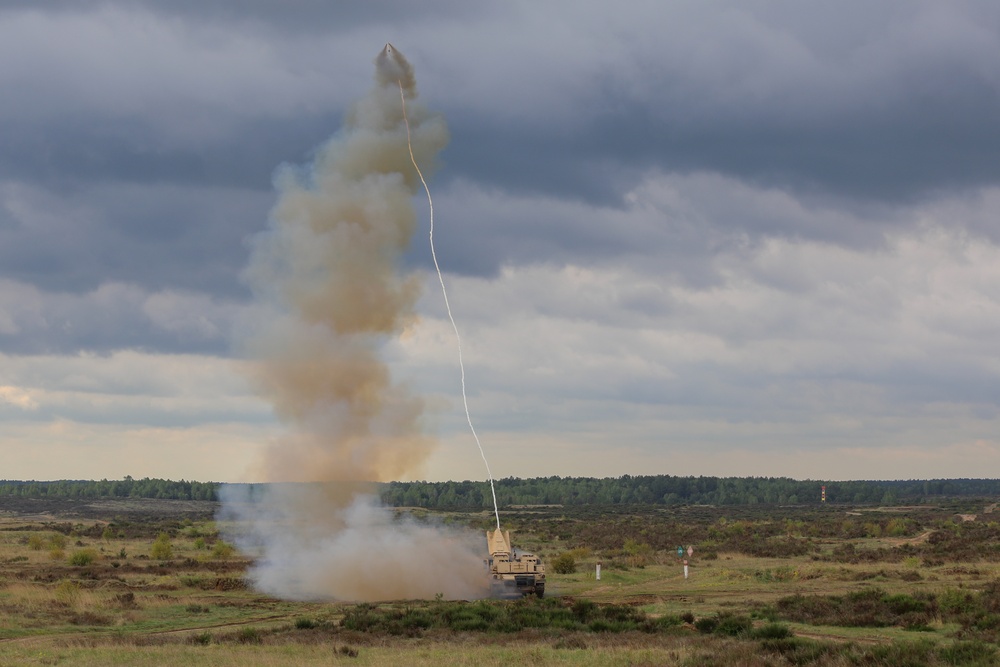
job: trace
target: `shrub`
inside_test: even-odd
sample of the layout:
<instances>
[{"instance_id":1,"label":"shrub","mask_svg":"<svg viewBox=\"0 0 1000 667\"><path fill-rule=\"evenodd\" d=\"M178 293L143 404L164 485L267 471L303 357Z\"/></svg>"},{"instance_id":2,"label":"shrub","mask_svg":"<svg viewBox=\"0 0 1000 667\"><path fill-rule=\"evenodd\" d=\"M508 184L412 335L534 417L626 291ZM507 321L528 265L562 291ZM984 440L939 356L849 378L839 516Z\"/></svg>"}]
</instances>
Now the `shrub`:
<instances>
[{"instance_id":1,"label":"shrub","mask_svg":"<svg viewBox=\"0 0 1000 667\"><path fill-rule=\"evenodd\" d=\"M212 553L213 558L224 560L230 558L233 554L235 550L233 546L221 540L217 540L213 548Z\"/></svg>"},{"instance_id":2,"label":"shrub","mask_svg":"<svg viewBox=\"0 0 1000 667\"><path fill-rule=\"evenodd\" d=\"M69 606L73 606L79 601L80 595L80 588L78 584L71 580L62 580L55 590L55 596L58 601Z\"/></svg>"},{"instance_id":3,"label":"shrub","mask_svg":"<svg viewBox=\"0 0 1000 667\"><path fill-rule=\"evenodd\" d=\"M659 617L647 619L643 621L639 624L639 629L645 632L653 633L667 631L683 624L684 622L680 616L672 615L664 615Z\"/></svg>"},{"instance_id":4,"label":"shrub","mask_svg":"<svg viewBox=\"0 0 1000 667\"><path fill-rule=\"evenodd\" d=\"M718 619L714 617L703 617L696 620L694 624L696 629L703 634L712 634L715 630L718 624Z\"/></svg>"},{"instance_id":5,"label":"shrub","mask_svg":"<svg viewBox=\"0 0 1000 667\"><path fill-rule=\"evenodd\" d=\"M587 622L597 611L597 606L593 601L582 599L574 602L571 608L571 611L574 617L581 622Z\"/></svg>"},{"instance_id":6,"label":"shrub","mask_svg":"<svg viewBox=\"0 0 1000 667\"><path fill-rule=\"evenodd\" d=\"M77 566L86 566L91 564L98 559L98 553L92 548L83 548L72 553L69 559L70 565Z\"/></svg>"},{"instance_id":7,"label":"shrub","mask_svg":"<svg viewBox=\"0 0 1000 667\"><path fill-rule=\"evenodd\" d=\"M817 642L791 637L775 639L763 639L759 645L765 651L782 655L789 664L796 665L807 665L818 664L821 660L844 650L836 644L824 642ZM857 664L856 660L846 664Z\"/></svg>"},{"instance_id":8,"label":"shrub","mask_svg":"<svg viewBox=\"0 0 1000 667\"><path fill-rule=\"evenodd\" d=\"M42 549L44 545L44 540L42 536L38 534L32 534L28 539L28 544L29 548L35 551L38 551Z\"/></svg>"},{"instance_id":9,"label":"shrub","mask_svg":"<svg viewBox=\"0 0 1000 667\"><path fill-rule=\"evenodd\" d=\"M236 642L244 644L261 644L262 638L260 630L254 627L247 627L239 630L236 634Z\"/></svg>"},{"instance_id":10,"label":"shrub","mask_svg":"<svg viewBox=\"0 0 1000 667\"><path fill-rule=\"evenodd\" d=\"M746 616L738 615L730 615L726 614L719 617L718 622L712 634L735 637L743 636L749 634L753 628L752 620Z\"/></svg>"},{"instance_id":11,"label":"shrub","mask_svg":"<svg viewBox=\"0 0 1000 667\"><path fill-rule=\"evenodd\" d=\"M789 628L785 625L778 623L769 623L752 630L751 635L754 639L776 640L790 638L792 634Z\"/></svg>"},{"instance_id":12,"label":"shrub","mask_svg":"<svg viewBox=\"0 0 1000 667\"><path fill-rule=\"evenodd\" d=\"M55 550L64 550L66 546L66 536L60 533L53 533L48 540L50 549Z\"/></svg>"},{"instance_id":13,"label":"shrub","mask_svg":"<svg viewBox=\"0 0 1000 667\"><path fill-rule=\"evenodd\" d=\"M152 546L150 553L151 558L159 560L169 560L172 556L172 547L168 533L160 533Z\"/></svg>"},{"instance_id":14,"label":"shrub","mask_svg":"<svg viewBox=\"0 0 1000 667\"><path fill-rule=\"evenodd\" d=\"M296 629L306 630L315 628L318 624L314 620L310 618L303 617L296 619L295 624Z\"/></svg>"},{"instance_id":15,"label":"shrub","mask_svg":"<svg viewBox=\"0 0 1000 667\"><path fill-rule=\"evenodd\" d=\"M206 547L206 543L204 537L198 537L194 542L194 548L198 550L204 550Z\"/></svg>"},{"instance_id":16,"label":"shrub","mask_svg":"<svg viewBox=\"0 0 1000 667\"><path fill-rule=\"evenodd\" d=\"M568 552L564 552L553 560L552 565L553 571L558 574L573 574L576 570L576 562L573 556Z\"/></svg>"}]
</instances>

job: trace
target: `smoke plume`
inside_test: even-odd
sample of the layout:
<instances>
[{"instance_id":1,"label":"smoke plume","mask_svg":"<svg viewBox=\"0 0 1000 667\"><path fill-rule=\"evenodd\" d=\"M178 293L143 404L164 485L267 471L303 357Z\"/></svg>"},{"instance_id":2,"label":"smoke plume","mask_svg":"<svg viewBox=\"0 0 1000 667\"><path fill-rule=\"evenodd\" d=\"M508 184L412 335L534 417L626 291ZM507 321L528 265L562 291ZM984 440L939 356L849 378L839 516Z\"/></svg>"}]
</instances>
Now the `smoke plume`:
<instances>
[{"instance_id":1,"label":"smoke plume","mask_svg":"<svg viewBox=\"0 0 1000 667\"><path fill-rule=\"evenodd\" d=\"M481 544L395 515L375 501L370 482L395 480L420 469L434 442L422 431L423 402L396 381L380 355L381 347L415 320L414 308L420 285L417 276L401 274L400 259L417 226L411 198L421 184L410 160L401 96L405 94L413 154L426 174L449 138L444 121L417 104L412 66L388 44L376 60L375 87L347 113L343 129L320 149L307 169L283 167L275 178L279 194L267 231L255 239L246 277L255 294L274 315L248 332L241 344L252 361L252 381L288 429L285 435L267 449L253 476L278 484L224 487L221 520L228 535L257 560L250 574L260 590L283 597L364 600L428 597L440 593L453 598L477 596L483 578Z\"/></svg>"}]
</instances>

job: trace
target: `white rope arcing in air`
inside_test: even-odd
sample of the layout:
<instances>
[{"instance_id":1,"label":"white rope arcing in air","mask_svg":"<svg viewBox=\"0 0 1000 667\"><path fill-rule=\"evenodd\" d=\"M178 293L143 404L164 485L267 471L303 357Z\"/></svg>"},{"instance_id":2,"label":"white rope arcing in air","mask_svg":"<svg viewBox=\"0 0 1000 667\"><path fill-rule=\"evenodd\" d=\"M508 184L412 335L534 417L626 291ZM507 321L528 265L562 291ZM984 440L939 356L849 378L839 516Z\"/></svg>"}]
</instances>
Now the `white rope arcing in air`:
<instances>
[{"instance_id":1,"label":"white rope arcing in air","mask_svg":"<svg viewBox=\"0 0 1000 667\"><path fill-rule=\"evenodd\" d=\"M436 255L433 237L434 231L434 218L433 201L428 186L416 161L413 152L410 134L410 128L406 112L405 97L401 81L398 81L402 106L403 117L406 128L408 149L411 161L419 176L428 200L430 212L430 231L429 235L432 257L440 284L446 309L457 341L458 357L461 374L461 385L463 401L468 424L478 447L487 470L494 507L497 529L501 529L493 477L481 443L474 427L469 409L466 391L465 372L459 331L451 310L443 278Z\"/></svg>"}]
</instances>

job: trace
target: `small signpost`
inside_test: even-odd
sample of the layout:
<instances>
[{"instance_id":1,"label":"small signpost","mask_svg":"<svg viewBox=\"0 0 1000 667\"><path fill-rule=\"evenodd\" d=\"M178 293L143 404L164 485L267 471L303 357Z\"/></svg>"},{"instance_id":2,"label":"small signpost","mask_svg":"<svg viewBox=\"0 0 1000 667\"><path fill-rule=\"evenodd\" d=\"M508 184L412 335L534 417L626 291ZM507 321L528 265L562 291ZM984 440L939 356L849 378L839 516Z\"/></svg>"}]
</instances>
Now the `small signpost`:
<instances>
[{"instance_id":1,"label":"small signpost","mask_svg":"<svg viewBox=\"0 0 1000 667\"><path fill-rule=\"evenodd\" d=\"M684 558L685 553L685 549L682 545L677 547L677 552L678 558L682 559L683 565L684 578L687 579L689 576L689 560L692 556L694 551L693 546L689 545L686 549L687 559Z\"/></svg>"},{"instance_id":2,"label":"small signpost","mask_svg":"<svg viewBox=\"0 0 1000 667\"><path fill-rule=\"evenodd\" d=\"M596 580L600 582L601 576L601 566L602 564L600 560L596 564Z\"/></svg>"}]
</instances>

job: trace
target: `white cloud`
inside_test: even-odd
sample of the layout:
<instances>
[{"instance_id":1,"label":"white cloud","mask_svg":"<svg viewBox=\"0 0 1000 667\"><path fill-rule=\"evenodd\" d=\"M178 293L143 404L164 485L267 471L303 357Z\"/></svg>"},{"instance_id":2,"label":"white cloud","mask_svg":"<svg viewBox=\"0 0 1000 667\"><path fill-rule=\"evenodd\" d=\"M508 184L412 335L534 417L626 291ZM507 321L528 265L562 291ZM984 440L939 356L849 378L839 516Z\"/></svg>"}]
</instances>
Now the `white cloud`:
<instances>
[{"instance_id":1,"label":"white cloud","mask_svg":"<svg viewBox=\"0 0 1000 667\"><path fill-rule=\"evenodd\" d=\"M240 361L201 355L169 355L123 350L106 356L92 354L16 356L0 355L0 366L21 395L29 396L38 407L32 420L46 422L68 419L78 422L187 427L220 421L268 423L271 411L250 392Z\"/></svg>"},{"instance_id":2,"label":"white cloud","mask_svg":"<svg viewBox=\"0 0 1000 667\"><path fill-rule=\"evenodd\" d=\"M1 445L5 453L4 476L10 479L114 479L130 475L206 481L252 481L257 478L246 462L257 457L267 441L275 435L275 429L255 424L221 422L181 428L97 424L65 420L45 423L6 421Z\"/></svg>"},{"instance_id":3,"label":"white cloud","mask_svg":"<svg viewBox=\"0 0 1000 667\"><path fill-rule=\"evenodd\" d=\"M497 475L523 475L516 461L532 458L532 474L621 474L638 470L683 471L698 474L738 474L741 468L712 458L733 451L761 451L755 473L820 477L835 469L838 476L937 476L942 469L974 477L984 470L976 460L957 456L976 442L995 452L1000 423L1000 290L1000 247L966 231L960 220L938 214L956 205L941 199L894 215L914 217L914 224L881 224L883 241L875 250L771 234L752 244L734 243L701 258L719 278L707 287L689 283L673 273L668 249L658 269L649 259L660 245L647 244L642 261L630 262L630 255L587 266L551 263L505 266L495 279L449 276L449 295L461 333L474 423L496 458ZM442 315L439 291L430 280L420 307L426 318L392 349L399 372L447 405L440 419L446 446L432 464L453 471L466 427L457 392L457 364L453 335ZM703 234L714 235L740 213L764 217L772 204L820 224L866 224L858 214L835 213L789 196L755 192L735 181L710 177L711 189L693 177L664 177L670 189L691 198ZM620 215L619 231L645 230L651 208L635 204ZM909 447L917 454L890 466L891 455ZM665 228L677 212L656 202ZM839 453L872 450L828 467ZM945 467L937 451L952 453ZM469 472L445 475L475 477L474 463ZM675 186L675 178L696 187Z\"/></svg>"},{"instance_id":4,"label":"white cloud","mask_svg":"<svg viewBox=\"0 0 1000 667\"><path fill-rule=\"evenodd\" d=\"M32 396L30 392L25 391L17 387L8 385L6 386L0 386L0 400L23 410L32 410L37 409L38 404Z\"/></svg>"},{"instance_id":5,"label":"white cloud","mask_svg":"<svg viewBox=\"0 0 1000 667\"><path fill-rule=\"evenodd\" d=\"M85 293L47 292L29 284L0 279L0 334L23 336L24 344L36 344L40 350L129 348L140 346L158 338L164 348L211 344L224 346L231 339L233 323L249 311L249 307L218 300L208 295L175 290L148 291L136 285L117 282L106 282Z\"/></svg>"}]
</instances>

